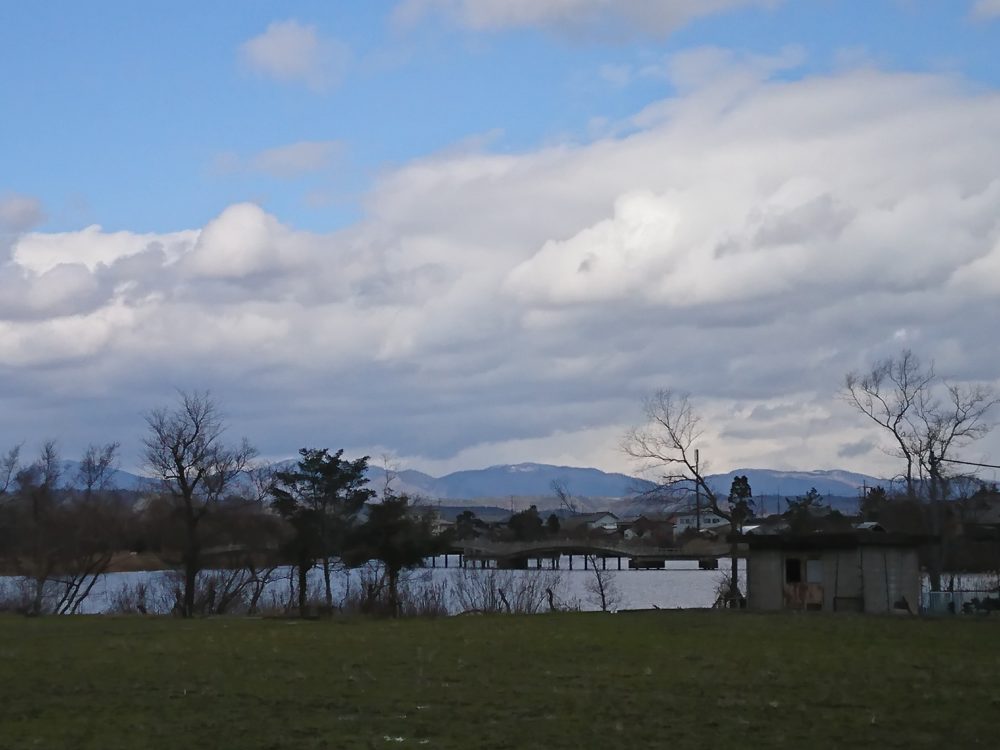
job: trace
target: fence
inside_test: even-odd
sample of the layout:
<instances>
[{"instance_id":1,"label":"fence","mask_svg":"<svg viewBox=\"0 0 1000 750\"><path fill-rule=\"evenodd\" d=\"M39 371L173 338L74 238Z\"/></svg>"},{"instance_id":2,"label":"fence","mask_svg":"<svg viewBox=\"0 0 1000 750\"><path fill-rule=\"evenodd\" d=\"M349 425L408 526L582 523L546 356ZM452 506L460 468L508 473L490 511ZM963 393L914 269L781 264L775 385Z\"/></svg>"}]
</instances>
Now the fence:
<instances>
[{"instance_id":1,"label":"fence","mask_svg":"<svg viewBox=\"0 0 1000 750\"><path fill-rule=\"evenodd\" d=\"M946 615L953 614L983 614L1000 613L1000 593L995 590L924 591L922 597L922 610L928 614Z\"/></svg>"}]
</instances>

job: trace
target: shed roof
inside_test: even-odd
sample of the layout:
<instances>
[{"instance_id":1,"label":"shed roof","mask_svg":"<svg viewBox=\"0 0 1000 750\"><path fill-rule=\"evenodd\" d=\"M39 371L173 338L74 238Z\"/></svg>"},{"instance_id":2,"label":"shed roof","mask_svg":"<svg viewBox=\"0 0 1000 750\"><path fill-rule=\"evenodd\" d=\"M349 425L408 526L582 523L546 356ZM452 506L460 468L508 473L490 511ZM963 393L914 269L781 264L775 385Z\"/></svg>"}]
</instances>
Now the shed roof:
<instances>
[{"instance_id":1,"label":"shed roof","mask_svg":"<svg viewBox=\"0 0 1000 750\"><path fill-rule=\"evenodd\" d=\"M858 530L853 532L814 533L798 534L787 533L765 534L754 533L729 536L731 540L747 544L750 549L794 549L799 550L850 549L866 546L893 547L917 547L937 542L940 538L930 536L881 532L866 530Z\"/></svg>"}]
</instances>

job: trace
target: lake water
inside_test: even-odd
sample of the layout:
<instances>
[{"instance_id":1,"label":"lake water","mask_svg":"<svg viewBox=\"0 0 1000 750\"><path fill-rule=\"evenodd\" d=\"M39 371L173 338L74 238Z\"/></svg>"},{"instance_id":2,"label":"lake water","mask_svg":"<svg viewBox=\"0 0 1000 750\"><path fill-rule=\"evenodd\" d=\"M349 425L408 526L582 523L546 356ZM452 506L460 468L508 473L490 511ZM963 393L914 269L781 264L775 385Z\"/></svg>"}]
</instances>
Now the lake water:
<instances>
[{"instance_id":1,"label":"lake water","mask_svg":"<svg viewBox=\"0 0 1000 750\"><path fill-rule=\"evenodd\" d=\"M435 567L416 569L405 574L406 585L416 591L433 588L444 593L447 608L454 614L465 609L457 590L478 588L482 592L503 588L508 596L534 581L540 612L549 609L544 600L544 588L551 587L559 608L600 610L600 603L594 592L595 575L593 570L583 570L583 558L574 555L574 570L569 570L569 559L563 555L558 569L499 571L456 567L456 556L451 556L446 569L443 558L437 558ZM729 569L730 560L720 558L718 570L700 570L696 561L669 561L665 570L618 570L615 559L608 559L607 580L614 597L613 609L686 608L708 608L716 601L718 586ZM153 592L150 612L169 610L169 602L166 594L173 572L156 571L106 574L100 577L80 609L81 614L99 614L109 611L122 591L144 583ZM982 598L996 595L998 579L996 574L964 574L954 577L955 594L943 593L930 595L927 577L922 580L922 606L933 611L946 612L948 602L955 602L955 608L960 612L962 603L976 596ZM349 591L359 590L366 573L361 570L335 572L333 579L334 597L339 603ZM267 588L261 602L266 605L289 600L289 569L283 569L279 578ZM322 583L320 570L314 569L308 578L313 598L319 599ZM0 577L0 595L17 585L15 579ZM745 580L745 560L739 560L741 590ZM488 608L500 608L495 596ZM947 577L943 582L946 589L952 583ZM477 603L481 606L485 593Z\"/></svg>"},{"instance_id":2,"label":"lake water","mask_svg":"<svg viewBox=\"0 0 1000 750\"><path fill-rule=\"evenodd\" d=\"M447 570L441 557L436 562L436 567L417 569L406 574L407 585L414 588L434 586L446 593L448 610L454 613L463 610L455 591L465 580L466 590L477 585L483 586L483 579L493 575L492 588L499 584L509 596L519 587L534 581L544 595L544 587L552 587L557 606L585 610L600 610L600 603L594 592L595 574L593 570L583 570L583 558L574 556L574 569L569 571L569 560L564 555L557 570L497 571L456 567L456 558L451 556ZM617 570L616 560L610 558L605 576L611 590L617 593L614 609L681 608L710 608L716 599L719 583L729 568L729 559L720 559L718 570L700 570L696 561L668 561L666 570ZM165 591L172 573L158 571L107 574L101 577L79 610L86 615L108 612L121 590L144 583L153 591ZM357 590L364 574L362 570L338 572L333 579L335 600L341 600L350 589ZM287 570L284 578L270 585L262 601L288 600ZM310 574L310 587L314 594L321 585L320 571L315 568ZM745 562L740 561L741 582L744 576ZM541 610L548 610L547 603Z\"/></svg>"}]
</instances>

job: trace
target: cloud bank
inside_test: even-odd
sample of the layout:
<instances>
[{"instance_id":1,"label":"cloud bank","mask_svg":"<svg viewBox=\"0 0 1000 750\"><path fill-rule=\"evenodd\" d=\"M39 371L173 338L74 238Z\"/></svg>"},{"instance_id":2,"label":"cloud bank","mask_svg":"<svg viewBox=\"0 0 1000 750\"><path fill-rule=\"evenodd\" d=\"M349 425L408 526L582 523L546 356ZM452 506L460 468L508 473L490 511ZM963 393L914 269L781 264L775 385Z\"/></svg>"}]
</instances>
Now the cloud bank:
<instances>
[{"instance_id":1,"label":"cloud bank","mask_svg":"<svg viewBox=\"0 0 1000 750\"><path fill-rule=\"evenodd\" d=\"M996 380L997 358L990 342L1000 310L1000 96L945 76L858 70L788 82L748 73L741 61L706 66L684 56L671 63L682 92L635 114L615 137L512 154L467 150L422 158L383 175L366 199L364 220L333 234L303 233L255 204L231 205L203 227L158 236L100 230L19 234L0 276L0 353L10 425L43 430L49 416L28 411L43 395L54 410L65 403L123 431L106 437L133 441L142 411L170 397L170 387L212 387L234 419L234 430L250 435L270 455L288 455L303 444L393 451L409 464L432 470L528 458L628 468L616 448L623 427L638 418L640 398L661 385L690 391L703 409L712 466L824 467L834 464L873 471L887 465L869 429L833 397L846 371L911 346L953 378ZM53 430L66 426L53 411Z\"/></svg>"}]
</instances>

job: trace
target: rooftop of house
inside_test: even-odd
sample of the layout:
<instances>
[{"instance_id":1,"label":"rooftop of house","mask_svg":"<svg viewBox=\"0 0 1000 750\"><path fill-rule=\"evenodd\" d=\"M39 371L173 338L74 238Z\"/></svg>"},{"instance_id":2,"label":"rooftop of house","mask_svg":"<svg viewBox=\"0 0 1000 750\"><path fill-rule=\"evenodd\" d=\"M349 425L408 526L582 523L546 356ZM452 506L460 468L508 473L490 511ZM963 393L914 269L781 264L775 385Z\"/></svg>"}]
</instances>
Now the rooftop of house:
<instances>
[{"instance_id":1,"label":"rooftop of house","mask_svg":"<svg viewBox=\"0 0 1000 750\"><path fill-rule=\"evenodd\" d=\"M569 520L586 523L604 519L606 516L617 521L619 519L615 514L608 511L603 511L601 512L594 512L582 514L578 514L567 518L566 520Z\"/></svg>"}]
</instances>

